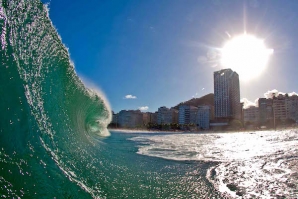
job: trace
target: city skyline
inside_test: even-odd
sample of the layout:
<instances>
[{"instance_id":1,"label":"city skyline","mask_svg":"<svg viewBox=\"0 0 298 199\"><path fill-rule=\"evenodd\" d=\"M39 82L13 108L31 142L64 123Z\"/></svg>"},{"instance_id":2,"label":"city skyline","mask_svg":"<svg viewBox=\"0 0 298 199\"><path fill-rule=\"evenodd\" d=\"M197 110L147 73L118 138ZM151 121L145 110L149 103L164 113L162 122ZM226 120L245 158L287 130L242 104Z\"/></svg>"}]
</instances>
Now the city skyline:
<instances>
[{"instance_id":1,"label":"city skyline","mask_svg":"<svg viewBox=\"0 0 298 199\"><path fill-rule=\"evenodd\" d=\"M175 107L168 108L164 106L160 107L156 113L149 112L143 113L139 110L122 110L118 113L113 113L112 121L109 127L116 128L142 129L177 130L207 130L210 128L219 130L243 128L247 129L270 128L276 128L276 126L289 126L297 125L298 121L298 95L285 94L279 93L268 93L268 98L259 98L254 106L251 106L246 109L242 109L243 107L240 102L239 95L239 78L238 74L230 69L224 69L214 72L214 87L215 93L213 97L214 101L194 102L181 103Z\"/></svg>"},{"instance_id":2,"label":"city skyline","mask_svg":"<svg viewBox=\"0 0 298 199\"><path fill-rule=\"evenodd\" d=\"M82 79L92 83L97 88L101 89L110 103L113 111L118 112L123 109L136 109L153 112L163 105L170 107L187 100L213 92L212 72L222 69L217 58L217 51L230 38L246 32L264 40L269 49L274 49L274 53L270 58L269 63L265 71L257 77L247 82L240 80L241 98L246 98L252 102L268 91L275 89L282 92L289 93L297 90L296 86L298 81L294 75L298 73L297 64L297 51L294 45L297 41L298 29L292 25L298 20L298 15L295 11L298 7L297 3L280 1L190 1L186 4L179 1L153 1L99 2L92 1L86 5L75 1L62 1L52 0L49 4L49 15L62 38L63 43L68 47L77 72Z\"/></svg>"},{"instance_id":3,"label":"city skyline","mask_svg":"<svg viewBox=\"0 0 298 199\"><path fill-rule=\"evenodd\" d=\"M233 81L236 86L233 86L236 91L236 94L234 90L232 94L237 96L233 98L233 104L237 104L239 100L241 105L238 108L242 107L243 109L247 109L251 107L255 107L259 108L259 100L266 99L272 99L281 95L284 96L288 95L289 96L294 96L294 95L298 96L297 92L293 92L287 93L281 92L275 89L266 92L261 96L257 97L255 101L254 102L250 101L245 98L238 100L240 98L236 97L241 93L240 89L239 80L239 76L236 71L233 71L229 68L225 68L227 69L222 69L218 71L214 71L213 75L214 75L213 79L214 85L214 91L217 90L215 91L222 93L224 89L225 91L227 88L227 83L222 83L220 79L223 76L230 75L234 76ZM160 109L169 109L167 110L174 109L176 105L176 110L179 110L181 105L183 106L187 101L190 101L194 99L199 99L206 96L210 94L216 95L216 92L212 92L202 96L197 96L197 98L192 98L183 102L179 102L174 105L175 106L170 106L160 105L157 110L150 111L139 109L122 109L118 112L124 111L130 111L140 110L141 112L145 112L154 113L159 112ZM216 106L222 109L223 105L222 98L228 97L228 95L226 96L221 94L217 94L217 95L219 99L216 100L216 96L214 98L215 100L213 105L215 108L215 113L216 111ZM222 118L235 117L235 111L233 114L232 111L229 117L227 112L231 111L230 108L225 107L225 113L223 114L227 114ZM129 95L128 94L127 99L131 98L135 99L135 96ZM216 105L216 101L220 101L220 104ZM221 116L216 117L221 119ZM118 113L114 111L113 111L114 113ZM209 106L211 105L206 105Z\"/></svg>"}]
</instances>

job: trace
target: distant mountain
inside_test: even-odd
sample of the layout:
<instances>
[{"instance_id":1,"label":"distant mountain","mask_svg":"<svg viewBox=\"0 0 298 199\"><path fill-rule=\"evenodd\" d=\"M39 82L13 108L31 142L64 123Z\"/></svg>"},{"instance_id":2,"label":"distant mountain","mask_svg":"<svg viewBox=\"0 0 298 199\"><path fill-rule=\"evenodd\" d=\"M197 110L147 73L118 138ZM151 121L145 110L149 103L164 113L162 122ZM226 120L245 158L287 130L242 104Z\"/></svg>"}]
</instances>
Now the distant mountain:
<instances>
[{"instance_id":1,"label":"distant mountain","mask_svg":"<svg viewBox=\"0 0 298 199\"><path fill-rule=\"evenodd\" d=\"M196 107L202 105L207 105L214 106L214 95L215 94L212 93L208 94L199 98L193 98L187 101L179 103L179 104L173 107L173 108L178 110L179 105L183 104L187 105L196 106Z\"/></svg>"}]
</instances>

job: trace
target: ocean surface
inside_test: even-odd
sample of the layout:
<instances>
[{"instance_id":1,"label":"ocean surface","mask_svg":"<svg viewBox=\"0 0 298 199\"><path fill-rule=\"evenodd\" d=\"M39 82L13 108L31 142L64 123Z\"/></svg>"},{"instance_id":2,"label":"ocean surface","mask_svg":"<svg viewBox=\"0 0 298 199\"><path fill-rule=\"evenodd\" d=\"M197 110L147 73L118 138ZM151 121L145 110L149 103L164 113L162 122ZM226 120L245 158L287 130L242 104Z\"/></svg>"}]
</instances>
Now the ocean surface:
<instances>
[{"instance_id":1,"label":"ocean surface","mask_svg":"<svg viewBox=\"0 0 298 199\"><path fill-rule=\"evenodd\" d=\"M202 134L155 133L138 132L140 133L108 131L106 127L111 118L111 112L107 101L98 91L86 87L77 75L66 48L48 16L48 7L37 0L0 0L0 111L0 198L133 198L241 198L298 198L298 130Z\"/></svg>"}]
</instances>

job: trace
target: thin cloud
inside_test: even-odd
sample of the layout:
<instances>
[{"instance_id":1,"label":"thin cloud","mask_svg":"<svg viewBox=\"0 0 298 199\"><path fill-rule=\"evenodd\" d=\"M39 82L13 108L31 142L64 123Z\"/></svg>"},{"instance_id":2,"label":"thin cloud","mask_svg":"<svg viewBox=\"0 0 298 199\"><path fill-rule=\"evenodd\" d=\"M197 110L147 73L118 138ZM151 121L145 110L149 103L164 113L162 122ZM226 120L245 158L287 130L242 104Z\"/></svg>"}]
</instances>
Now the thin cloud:
<instances>
[{"instance_id":1,"label":"thin cloud","mask_svg":"<svg viewBox=\"0 0 298 199\"><path fill-rule=\"evenodd\" d=\"M243 104L243 108L246 109L250 107L254 106L258 107L258 102L259 98L258 98L253 102L249 101L247 98L243 98L240 100ZM275 96L277 97L277 96L281 94L281 95L285 95L286 93L278 91L277 89L272 89L274 90L270 90L264 93L264 97L268 99L268 98L272 98L271 99ZM290 92L292 93L288 93L287 92L288 96L292 96L294 95L298 96L298 94L295 92Z\"/></svg>"},{"instance_id":2,"label":"thin cloud","mask_svg":"<svg viewBox=\"0 0 298 199\"><path fill-rule=\"evenodd\" d=\"M265 93L264 92L264 97L267 98L273 98L274 96L276 97L281 94L281 95L285 95L286 93L278 91L277 89L272 89L274 90L268 91ZM296 92L290 92L292 93L287 93L289 96L298 95Z\"/></svg>"},{"instance_id":3,"label":"thin cloud","mask_svg":"<svg viewBox=\"0 0 298 199\"><path fill-rule=\"evenodd\" d=\"M292 92L287 94L290 96L291 96L295 95L298 96L298 94L296 92Z\"/></svg>"},{"instance_id":4,"label":"thin cloud","mask_svg":"<svg viewBox=\"0 0 298 199\"><path fill-rule=\"evenodd\" d=\"M142 106L144 107L139 107L139 110L142 111L146 111L150 108L147 106Z\"/></svg>"},{"instance_id":5,"label":"thin cloud","mask_svg":"<svg viewBox=\"0 0 298 199\"><path fill-rule=\"evenodd\" d=\"M137 97L129 94L130 95L127 95L123 98L126 99L136 99Z\"/></svg>"},{"instance_id":6,"label":"thin cloud","mask_svg":"<svg viewBox=\"0 0 298 199\"><path fill-rule=\"evenodd\" d=\"M156 28L154 26L150 26L148 27L150 31L154 33L155 31L156 33Z\"/></svg>"},{"instance_id":7,"label":"thin cloud","mask_svg":"<svg viewBox=\"0 0 298 199\"><path fill-rule=\"evenodd\" d=\"M273 98L275 96L279 96L277 95L282 94L284 93L280 93L277 89L272 89L274 90L268 91L265 93L264 92L264 97L267 98Z\"/></svg>"},{"instance_id":8,"label":"thin cloud","mask_svg":"<svg viewBox=\"0 0 298 199\"><path fill-rule=\"evenodd\" d=\"M219 61L218 54L214 51L209 51L206 56L198 56L197 61L198 63L202 65L202 64L205 65L209 66L213 68L217 66L218 66Z\"/></svg>"},{"instance_id":9,"label":"thin cloud","mask_svg":"<svg viewBox=\"0 0 298 199\"><path fill-rule=\"evenodd\" d=\"M243 104L243 108L246 109L253 106L257 106L257 102L256 104L257 100L254 102L249 101L247 98L243 98L240 100Z\"/></svg>"},{"instance_id":10,"label":"thin cloud","mask_svg":"<svg viewBox=\"0 0 298 199\"><path fill-rule=\"evenodd\" d=\"M200 64L204 64L208 63L208 60L206 56L198 56L197 60Z\"/></svg>"}]
</instances>

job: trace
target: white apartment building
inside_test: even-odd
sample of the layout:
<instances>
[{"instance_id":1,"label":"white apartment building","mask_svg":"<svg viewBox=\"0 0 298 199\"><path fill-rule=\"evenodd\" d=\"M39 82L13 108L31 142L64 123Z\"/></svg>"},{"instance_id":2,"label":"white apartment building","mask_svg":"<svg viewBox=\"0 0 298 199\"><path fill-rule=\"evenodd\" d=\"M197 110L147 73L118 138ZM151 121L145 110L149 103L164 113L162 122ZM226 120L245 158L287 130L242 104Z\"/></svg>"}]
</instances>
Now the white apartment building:
<instances>
[{"instance_id":1,"label":"white apartment building","mask_svg":"<svg viewBox=\"0 0 298 199\"><path fill-rule=\"evenodd\" d=\"M261 122L264 122L274 118L277 119L284 121L287 119L291 119L297 121L298 119L298 97L297 95L293 95L291 96L279 94L277 97L273 97L273 99L260 98L259 101L259 118Z\"/></svg>"},{"instance_id":2,"label":"white apartment building","mask_svg":"<svg viewBox=\"0 0 298 199\"><path fill-rule=\"evenodd\" d=\"M272 103L273 111L273 115L275 118L276 119L282 119L280 120L285 121L287 117L286 112L286 104L285 102L286 100L284 95L281 94L277 97L273 98L273 105Z\"/></svg>"},{"instance_id":3,"label":"white apartment building","mask_svg":"<svg viewBox=\"0 0 298 199\"><path fill-rule=\"evenodd\" d=\"M243 110L243 117L244 123L249 122L256 123L258 122L260 117L259 112L259 108L254 106L252 106L248 108Z\"/></svg>"},{"instance_id":4,"label":"white apartment building","mask_svg":"<svg viewBox=\"0 0 298 199\"><path fill-rule=\"evenodd\" d=\"M297 95L293 95L289 97L286 97L285 103L286 107L286 117L293 120L297 121L298 119L298 97Z\"/></svg>"},{"instance_id":5,"label":"white apartment building","mask_svg":"<svg viewBox=\"0 0 298 199\"><path fill-rule=\"evenodd\" d=\"M118 121L119 127L124 128L131 128L142 127L143 125L143 115L141 111L139 110L123 110L118 113Z\"/></svg>"},{"instance_id":6,"label":"white apartment building","mask_svg":"<svg viewBox=\"0 0 298 199\"><path fill-rule=\"evenodd\" d=\"M148 112L144 113L142 113L143 115L143 124L146 125L151 122L151 117L152 113Z\"/></svg>"}]
</instances>

